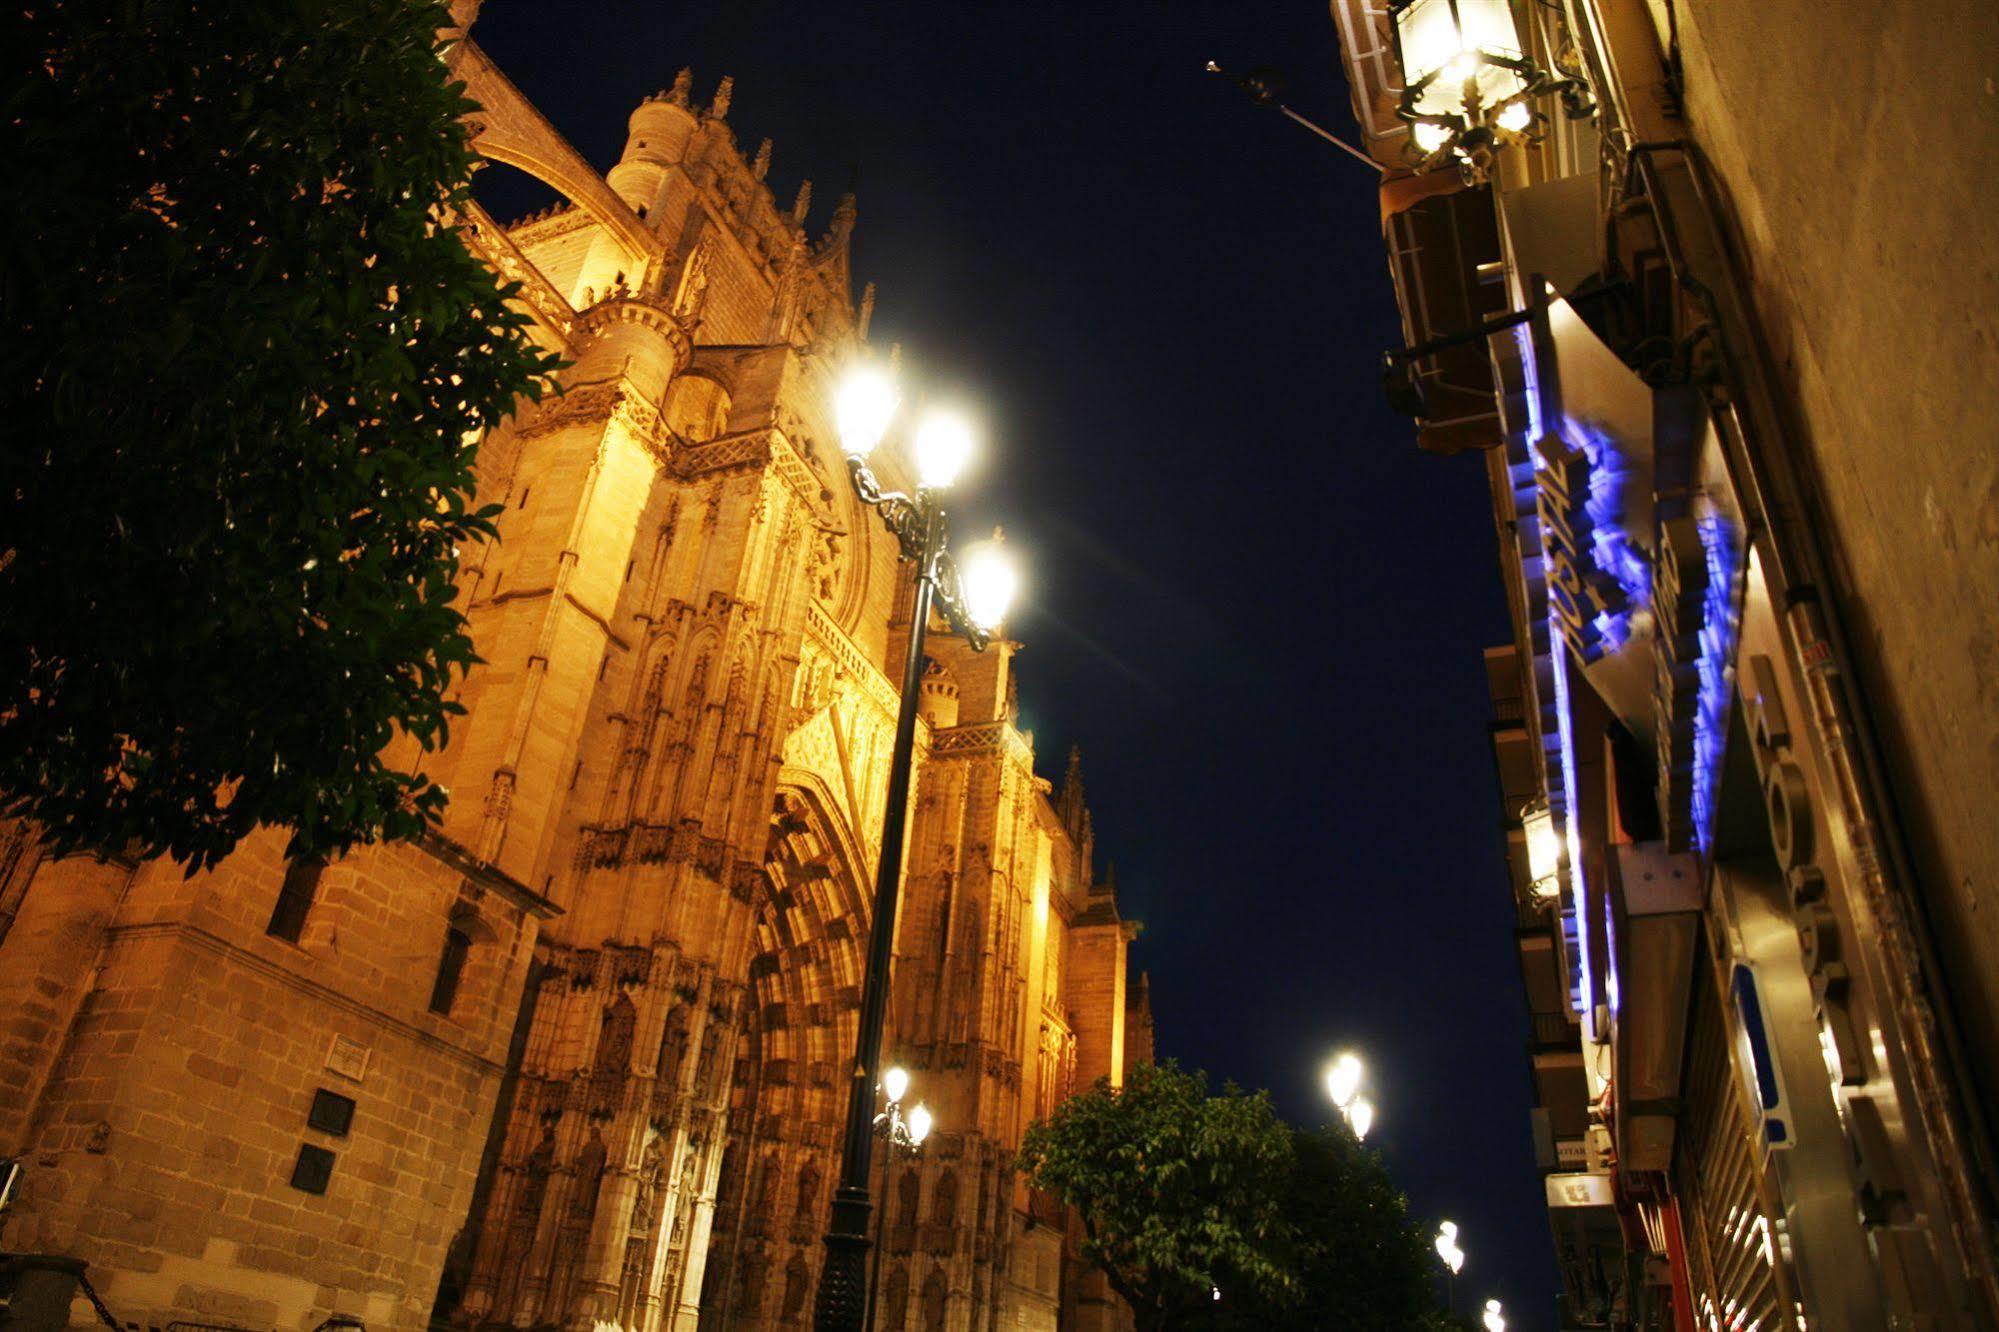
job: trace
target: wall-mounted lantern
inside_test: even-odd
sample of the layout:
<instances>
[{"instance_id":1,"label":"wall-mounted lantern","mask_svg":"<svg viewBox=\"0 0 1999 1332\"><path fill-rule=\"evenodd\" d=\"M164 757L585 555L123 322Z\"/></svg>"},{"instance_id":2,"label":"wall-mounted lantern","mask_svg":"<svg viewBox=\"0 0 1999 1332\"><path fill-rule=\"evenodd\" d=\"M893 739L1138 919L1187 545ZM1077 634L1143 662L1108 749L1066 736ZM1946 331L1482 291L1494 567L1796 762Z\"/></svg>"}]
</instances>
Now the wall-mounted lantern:
<instances>
[{"instance_id":1,"label":"wall-mounted lantern","mask_svg":"<svg viewBox=\"0 0 1999 1332\"><path fill-rule=\"evenodd\" d=\"M1405 82L1397 113L1410 124L1412 141L1427 163L1453 156L1472 181L1488 176L1494 150L1529 135L1539 117L1530 100L1559 92L1572 118L1589 114L1593 109L1579 80L1555 77L1527 56L1509 0L1394 0L1390 7L1396 57Z\"/></svg>"}]
</instances>

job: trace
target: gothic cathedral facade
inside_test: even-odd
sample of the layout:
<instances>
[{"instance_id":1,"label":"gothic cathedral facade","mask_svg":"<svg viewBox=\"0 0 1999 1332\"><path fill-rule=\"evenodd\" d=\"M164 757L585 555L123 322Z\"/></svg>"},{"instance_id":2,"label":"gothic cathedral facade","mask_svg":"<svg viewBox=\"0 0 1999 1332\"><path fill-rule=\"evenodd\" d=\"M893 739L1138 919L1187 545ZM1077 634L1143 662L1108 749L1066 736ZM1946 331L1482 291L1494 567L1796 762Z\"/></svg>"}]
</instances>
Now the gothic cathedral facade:
<instances>
[{"instance_id":1,"label":"gothic cathedral facade","mask_svg":"<svg viewBox=\"0 0 1999 1332\"><path fill-rule=\"evenodd\" d=\"M542 340L570 363L554 393L482 441L480 499L500 505L499 540L467 555L460 594L480 655L447 750L410 757L454 793L443 828L416 844L362 849L330 865L286 863L281 833L257 834L217 870L187 878L171 863L42 858L28 828L0 843L0 1154L23 1164L4 1245L79 1256L119 1321L304 1332L339 1314L379 1330L440 1324L661 1332L805 1326L837 1160L908 610L907 570L848 484L830 420L833 377L866 347L872 293L850 295L851 195L810 235L808 191L781 210L764 184L770 144L742 153L728 122L729 80L697 107L687 74L636 109L618 165L597 174L463 34L448 58L479 104L474 147L555 187L569 203L510 227L469 206L461 234L518 292ZM924 666L916 791L887 1044L939 1126L923 1150L880 1167L880 1328L1114 1328L1120 1313L1075 1261L1073 1229L1010 1169L1023 1130L1071 1091L1151 1056L1150 1014L1112 882L1099 880L1075 757L1058 788L1036 774L1032 737L1017 726L1012 642L979 653L935 630Z\"/></svg>"}]
</instances>

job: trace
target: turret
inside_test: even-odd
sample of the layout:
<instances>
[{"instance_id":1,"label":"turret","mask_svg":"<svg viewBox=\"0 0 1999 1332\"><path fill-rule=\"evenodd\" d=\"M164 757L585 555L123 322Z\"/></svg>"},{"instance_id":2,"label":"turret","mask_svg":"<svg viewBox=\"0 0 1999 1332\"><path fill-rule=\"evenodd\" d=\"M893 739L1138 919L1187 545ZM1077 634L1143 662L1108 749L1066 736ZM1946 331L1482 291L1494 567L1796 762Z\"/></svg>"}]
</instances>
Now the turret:
<instances>
[{"instance_id":1,"label":"turret","mask_svg":"<svg viewBox=\"0 0 1999 1332\"><path fill-rule=\"evenodd\" d=\"M606 179L619 196L644 218L659 204L668 168L681 161L699 121L687 105L682 83L676 82L675 90L658 92L642 101L629 118L627 141L619 162L607 173Z\"/></svg>"}]
</instances>

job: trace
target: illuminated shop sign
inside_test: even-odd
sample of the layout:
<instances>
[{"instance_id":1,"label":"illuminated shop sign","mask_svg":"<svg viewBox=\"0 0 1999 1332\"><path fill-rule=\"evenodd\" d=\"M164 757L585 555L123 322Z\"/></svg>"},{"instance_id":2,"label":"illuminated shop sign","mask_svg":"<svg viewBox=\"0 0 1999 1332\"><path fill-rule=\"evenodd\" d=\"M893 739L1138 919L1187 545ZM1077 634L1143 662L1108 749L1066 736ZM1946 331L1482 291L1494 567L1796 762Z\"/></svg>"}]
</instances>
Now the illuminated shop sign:
<instances>
[{"instance_id":1,"label":"illuminated shop sign","mask_svg":"<svg viewBox=\"0 0 1999 1332\"><path fill-rule=\"evenodd\" d=\"M1742 540L1713 428L1695 396L1662 398L1620 359L1567 303L1549 293L1529 340L1529 424L1551 635L1568 648L1555 679L1558 706L1566 712L1578 672L1633 735L1653 745L1659 807L1671 849L1707 848L1733 684L1732 663L1738 622ZM1563 726L1564 776L1575 768L1572 728ZM1587 953L1592 923L1585 918L1580 933Z\"/></svg>"}]
</instances>

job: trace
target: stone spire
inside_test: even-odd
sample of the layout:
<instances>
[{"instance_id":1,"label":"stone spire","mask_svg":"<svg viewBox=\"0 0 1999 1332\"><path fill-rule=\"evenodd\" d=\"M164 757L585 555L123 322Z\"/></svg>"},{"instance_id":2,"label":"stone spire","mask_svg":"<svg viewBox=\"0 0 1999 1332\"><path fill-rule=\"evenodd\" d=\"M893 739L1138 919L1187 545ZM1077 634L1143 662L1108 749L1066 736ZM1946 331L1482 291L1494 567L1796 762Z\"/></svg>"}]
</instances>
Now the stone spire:
<instances>
[{"instance_id":1,"label":"stone spire","mask_svg":"<svg viewBox=\"0 0 1999 1332\"><path fill-rule=\"evenodd\" d=\"M690 67L682 67L677 73L670 89L666 94L666 99L677 106L686 107L690 104L693 73Z\"/></svg>"},{"instance_id":2,"label":"stone spire","mask_svg":"<svg viewBox=\"0 0 1999 1332\"><path fill-rule=\"evenodd\" d=\"M859 308L856 325L856 335L859 340L866 341L876 302L876 284L869 281L864 288Z\"/></svg>"},{"instance_id":3,"label":"stone spire","mask_svg":"<svg viewBox=\"0 0 1999 1332\"><path fill-rule=\"evenodd\" d=\"M857 216L857 203L855 193L850 190L842 195L835 209L826 241L826 248L845 244L850 236Z\"/></svg>"},{"instance_id":4,"label":"stone spire","mask_svg":"<svg viewBox=\"0 0 1999 1332\"><path fill-rule=\"evenodd\" d=\"M706 117L712 120L725 120L732 100L734 83L733 76L724 75L718 84Z\"/></svg>"},{"instance_id":5,"label":"stone spire","mask_svg":"<svg viewBox=\"0 0 1999 1332\"><path fill-rule=\"evenodd\" d=\"M1056 806L1064 825L1075 835L1080 837L1085 804L1084 788L1081 771L1081 753L1079 745L1071 745L1064 774L1057 793Z\"/></svg>"},{"instance_id":6,"label":"stone spire","mask_svg":"<svg viewBox=\"0 0 1999 1332\"><path fill-rule=\"evenodd\" d=\"M812 182L808 179L802 182L791 210L791 221L794 226L802 225L810 208L812 189Z\"/></svg>"},{"instance_id":7,"label":"stone spire","mask_svg":"<svg viewBox=\"0 0 1999 1332\"><path fill-rule=\"evenodd\" d=\"M752 165L753 178L760 182L765 180L771 163L774 142L769 138L763 138L756 151Z\"/></svg>"}]
</instances>

